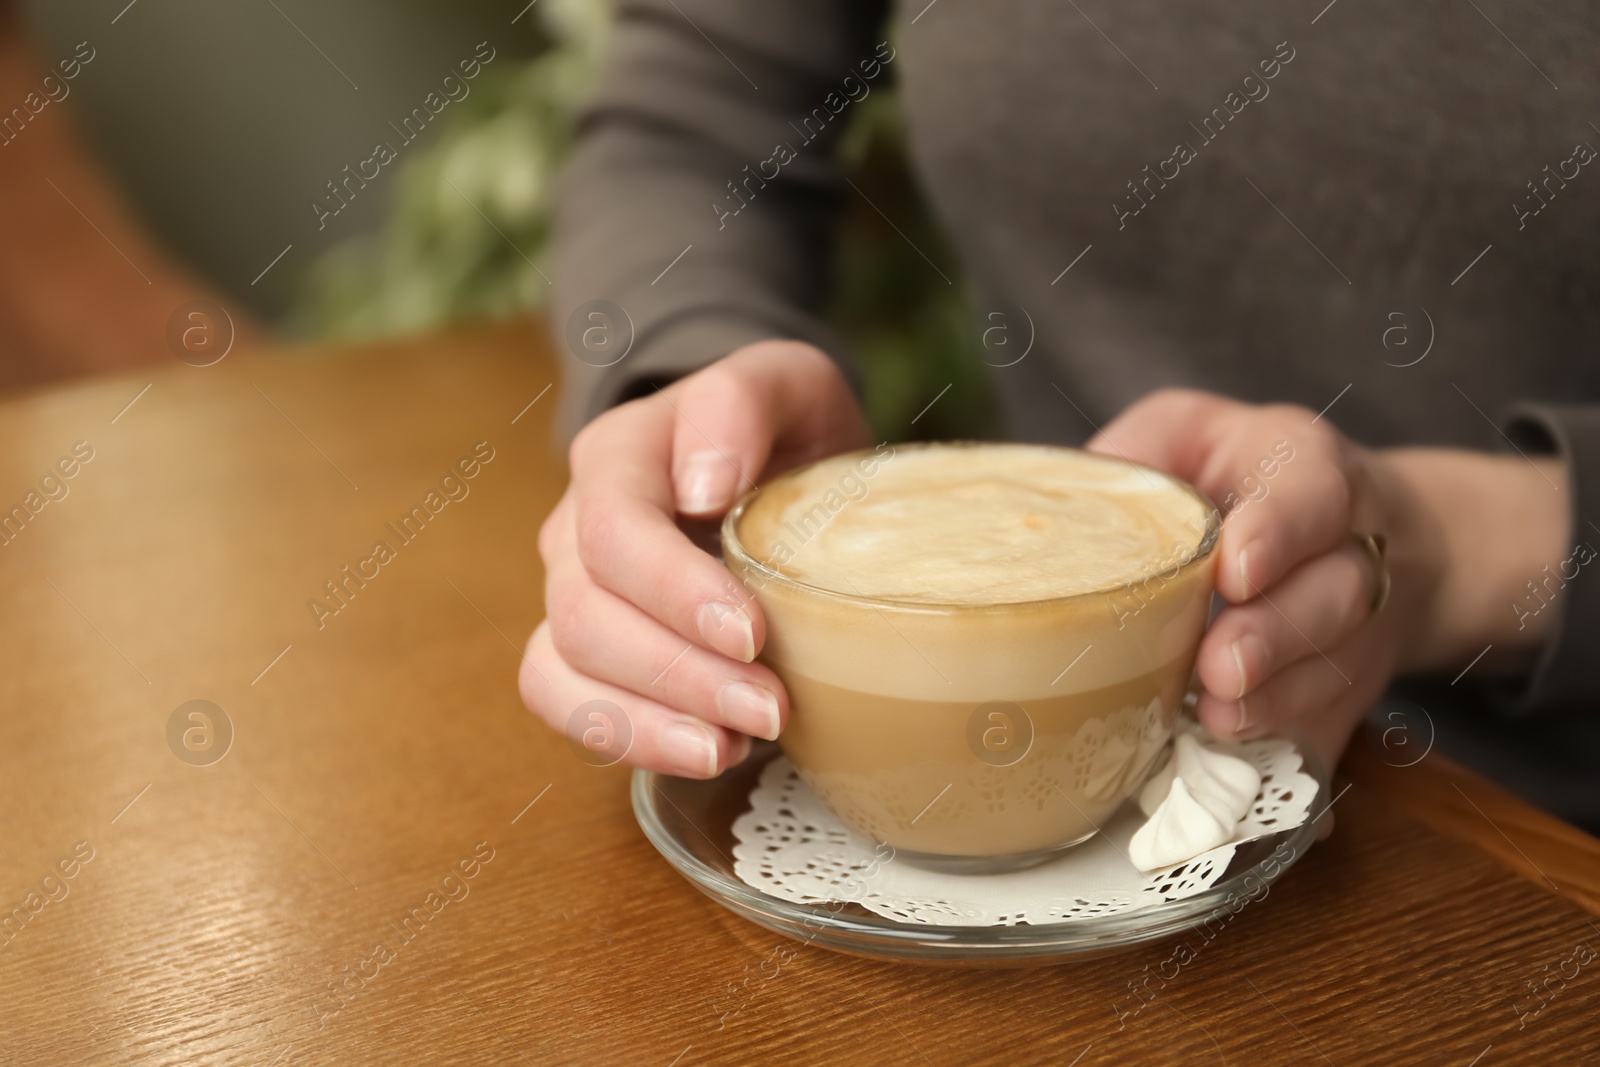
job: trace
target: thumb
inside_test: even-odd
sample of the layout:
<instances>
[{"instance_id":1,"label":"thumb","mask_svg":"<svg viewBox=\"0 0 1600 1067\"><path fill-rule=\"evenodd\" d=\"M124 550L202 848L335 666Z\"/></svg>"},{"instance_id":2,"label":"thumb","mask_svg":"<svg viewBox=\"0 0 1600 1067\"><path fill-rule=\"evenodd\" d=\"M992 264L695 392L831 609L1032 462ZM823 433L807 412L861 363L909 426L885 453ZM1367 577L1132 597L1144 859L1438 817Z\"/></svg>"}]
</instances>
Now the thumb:
<instances>
[{"instance_id":1,"label":"thumb","mask_svg":"<svg viewBox=\"0 0 1600 1067\"><path fill-rule=\"evenodd\" d=\"M1085 446L1086 450L1152 467L1175 475L1207 491L1203 483L1206 463L1211 457L1208 442L1212 435L1210 430L1232 414L1242 413L1243 406L1221 397L1194 390L1164 389L1148 395L1132 404L1098 432Z\"/></svg>"},{"instance_id":2,"label":"thumb","mask_svg":"<svg viewBox=\"0 0 1600 1067\"><path fill-rule=\"evenodd\" d=\"M774 439L773 419L768 399L751 378L724 364L715 364L683 381L681 388L660 394L675 410L671 469L676 508L680 514L695 517L714 517L725 513L739 496L753 488L767 462Z\"/></svg>"}]
</instances>

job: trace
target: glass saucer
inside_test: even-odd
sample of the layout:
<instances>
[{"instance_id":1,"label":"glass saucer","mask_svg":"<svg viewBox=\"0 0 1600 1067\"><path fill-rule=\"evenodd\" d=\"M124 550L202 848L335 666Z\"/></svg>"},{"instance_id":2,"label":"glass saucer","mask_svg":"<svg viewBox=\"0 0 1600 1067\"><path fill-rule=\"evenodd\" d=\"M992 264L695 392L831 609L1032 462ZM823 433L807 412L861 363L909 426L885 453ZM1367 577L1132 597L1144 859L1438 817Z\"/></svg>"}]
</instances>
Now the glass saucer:
<instances>
[{"instance_id":1,"label":"glass saucer","mask_svg":"<svg viewBox=\"0 0 1600 1067\"><path fill-rule=\"evenodd\" d=\"M1328 773L1302 736L1285 733L1303 760L1302 770L1317 782L1317 794L1310 804L1312 815L1303 825L1239 845L1222 879L1193 896L1112 914L1054 923L1005 926L936 926L892 921L854 904L804 905L782 900L749 886L734 873L732 822L750 808L749 798L766 763L781 753L777 743L759 741L745 763L713 780L692 780L636 769L632 781L632 803L637 820L654 847L697 888L736 914L783 935L845 953L873 958L963 966L1036 966L1061 964L1110 954L1177 935L1206 920L1238 912L1274 882L1311 846L1330 794ZM1290 859L1273 859L1274 851L1285 845Z\"/></svg>"}]
</instances>

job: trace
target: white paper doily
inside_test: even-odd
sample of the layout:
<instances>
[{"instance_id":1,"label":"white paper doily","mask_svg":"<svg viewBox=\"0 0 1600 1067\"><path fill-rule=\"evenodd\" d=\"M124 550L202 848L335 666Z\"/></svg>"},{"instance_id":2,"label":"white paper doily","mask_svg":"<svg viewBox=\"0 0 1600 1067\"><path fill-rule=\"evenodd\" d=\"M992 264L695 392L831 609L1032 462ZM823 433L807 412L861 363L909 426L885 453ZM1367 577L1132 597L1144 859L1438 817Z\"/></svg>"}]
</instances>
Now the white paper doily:
<instances>
[{"instance_id":1,"label":"white paper doily","mask_svg":"<svg viewBox=\"0 0 1600 1067\"><path fill-rule=\"evenodd\" d=\"M1025 870L993 875L961 875L937 872L896 861L889 846L877 845L844 826L800 779L788 759L780 755L767 765L750 797L752 809L734 820L734 871L748 886L798 905L850 901L891 920L921 925L968 926L1056 923L1111 914L1195 895L1221 880L1238 845L1303 824L1317 790L1316 780L1302 771L1301 757L1289 740L1267 739L1231 747L1261 771L1262 789L1230 841L1183 864L1150 874L1137 870L1126 857L1128 840L1145 820L1131 800L1093 839L1042 865Z\"/></svg>"}]
</instances>

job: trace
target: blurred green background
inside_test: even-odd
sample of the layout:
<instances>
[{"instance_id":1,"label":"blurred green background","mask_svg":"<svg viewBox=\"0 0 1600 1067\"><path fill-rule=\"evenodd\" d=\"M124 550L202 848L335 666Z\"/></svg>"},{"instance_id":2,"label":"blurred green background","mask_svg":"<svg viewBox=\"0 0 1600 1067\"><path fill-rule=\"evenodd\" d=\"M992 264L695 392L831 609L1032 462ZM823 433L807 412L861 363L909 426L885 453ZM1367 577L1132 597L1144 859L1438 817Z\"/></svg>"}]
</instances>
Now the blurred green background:
<instances>
[{"instance_id":1,"label":"blurred green background","mask_svg":"<svg viewBox=\"0 0 1600 1067\"><path fill-rule=\"evenodd\" d=\"M598 0L549 0L541 6L539 53L528 62L491 72L433 151L406 164L396 202L380 233L332 249L316 266L297 314L297 329L320 336L363 337L433 326L456 318L516 313L540 306L549 289L535 267L548 238L552 181L571 144L571 122L600 72L605 52L608 6ZM902 237L860 197L847 201L827 317L860 359L869 418L881 440L991 435L995 407L975 351L970 315L956 267L908 171L898 100L893 92L871 94L857 110L841 147L842 162L869 199L889 210L907 237ZM956 284L947 283L905 239L925 251ZM940 403L918 416L947 385L951 387Z\"/></svg>"}]
</instances>

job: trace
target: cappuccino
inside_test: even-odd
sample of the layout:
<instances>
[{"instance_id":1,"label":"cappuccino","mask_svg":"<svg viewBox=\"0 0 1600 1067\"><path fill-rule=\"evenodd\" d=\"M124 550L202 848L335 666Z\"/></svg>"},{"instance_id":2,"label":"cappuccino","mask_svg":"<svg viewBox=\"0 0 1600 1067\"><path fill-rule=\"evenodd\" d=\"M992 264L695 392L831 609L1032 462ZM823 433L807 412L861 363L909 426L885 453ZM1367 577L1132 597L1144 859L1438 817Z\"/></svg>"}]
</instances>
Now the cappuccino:
<instances>
[{"instance_id":1,"label":"cappuccino","mask_svg":"<svg viewBox=\"0 0 1600 1067\"><path fill-rule=\"evenodd\" d=\"M1189 681L1212 590L1218 515L1196 491L1164 473L1068 448L996 444L933 444L834 457L782 476L739 503L723 525L726 560L761 605L769 626L763 657L790 691L791 715L781 744L805 781L847 824L917 860L965 869L996 869L1035 861L1090 836L1142 782L1168 738Z\"/></svg>"}]
</instances>

